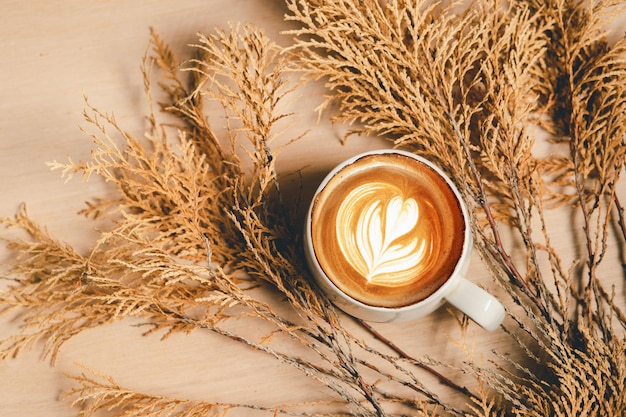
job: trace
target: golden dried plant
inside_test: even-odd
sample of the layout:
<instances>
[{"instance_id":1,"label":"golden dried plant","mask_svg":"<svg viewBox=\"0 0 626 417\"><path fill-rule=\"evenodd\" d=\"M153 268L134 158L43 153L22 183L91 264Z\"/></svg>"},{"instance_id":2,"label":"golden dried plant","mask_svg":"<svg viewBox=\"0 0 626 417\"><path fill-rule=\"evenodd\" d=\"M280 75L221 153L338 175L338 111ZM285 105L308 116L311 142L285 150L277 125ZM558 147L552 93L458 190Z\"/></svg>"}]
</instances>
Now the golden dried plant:
<instances>
[{"instance_id":1,"label":"golden dried plant","mask_svg":"<svg viewBox=\"0 0 626 417\"><path fill-rule=\"evenodd\" d=\"M94 150L88 162L51 163L67 177L99 175L115 186L117 197L93 200L83 213L90 217L108 217L112 223L86 255L53 238L23 211L2 223L25 230L30 238L7 242L19 256L11 272L12 286L0 296L0 307L20 311L21 332L0 341L0 356L6 359L42 341L45 355L53 362L62 344L82 330L135 316L160 333L211 331L261 351L325 385L335 396L331 403L286 404L268 408L245 402L230 404L161 397L122 388L110 377L88 369L71 377L76 384L70 393L82 416L177 416L222 415L234 409L252 409L288 415L430 415L517 416L574 415L621 416L626 410L625 325L621 299L604 285L602 266L611 237L625 244L624 212L617 192L626 157L626 39L609 46L601 34L603 19L622 2L505 2L495 1L446 6L415 0L287 0L289 20L297 22L294 45L284 51L252 26L237 26L198 38L195 58L181 65L155 32L143 68L147 96L154 105L153 77L158 73L166 122L152 109L145 141L131 136L112 117L88 105L84 118L93 129ZM508 296L510 317L503 327L525 359L517 361L496 350L493 361L476 361L464 338L458 342L468 361L454 364L409 355L365 322L366 338L347 331L345 321L311 283L298 249L299 235L293 208L282 199L275 163L281 146L299 137L278 139L292 116L283 105L296 88L290 77L294 69L327 81L328 102L338 102L336 121L360 126L357 131L387 136L393 143L435 159L457 182L471 211L476 243L486 266ZM565 267L544 216L551 205L579 212L583 221L583 254L572 267ZM208 102L218 102L230 126L223 138L212 128ZM464 387L444 375L453 367L475 376L476 386ZM549 134L550 155L537 155L535 135L541 129ZM449 397L422 382L433 375L455 394ZM513 252L502 242L505 235L520 243ZM277 292L270 302L258 292ZM266 332L261 336L245 329L260 327ZM293 343L308 354L294 355ZM372 347L382 341L390 353Z\"/></svg>"},{"instance_id":2,"label":"golden dried plant","mask_svg":"<svg viewBox=\"0 0 626 417\"><path fill-rule=\"evenodd\" d=\"M511 310L517 326L506 328L540 369L549 368L549 376L524 371L524 381L512 384L484 375L513 406L511 413L522 415L622 415L624 411L624 308L598 271L606 255L611 227L620 246L626 237L623 208L617 192L626 157L626 39L621 38L612 46L605 41L603 27L612 14L623 12L625 6L620 1L473 2L460 11L457 3L448 7L417 1L361 2L303 1L289 1L292 18L304 26L292 32L299 40L294 48L305 71L313 78L327 80L328 102L338 102L337 122L361 122L363 132L390 136L396 146L404 146L438 161L460 185L473 212L477 245L488 267L521 310ZM580 267L565 268L543 214L553 204L574 204L583 219L584 241ZM501 236L512 233L523 249L521 255L505 249ZM544 129L552 145L546 156L539 155L536 135ZM531 336L532 346L519 337L518 330Z\"/></svg>"}]
</instances>

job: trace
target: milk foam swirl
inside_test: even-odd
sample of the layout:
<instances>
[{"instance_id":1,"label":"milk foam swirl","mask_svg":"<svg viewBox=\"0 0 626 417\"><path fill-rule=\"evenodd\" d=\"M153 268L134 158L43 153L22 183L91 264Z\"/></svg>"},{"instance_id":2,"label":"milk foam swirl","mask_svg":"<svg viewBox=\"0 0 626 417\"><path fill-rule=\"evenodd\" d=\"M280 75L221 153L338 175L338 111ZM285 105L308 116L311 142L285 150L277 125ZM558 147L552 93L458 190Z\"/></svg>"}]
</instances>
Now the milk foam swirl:
<instances>
[{"instance_id":1,"label":"milk foam swirl","mask_svg":"<svg viewBox=\"0 0 626 417\"><path fill-rule=\"evenodd\" d=\"M401 191L388 183L375 182L362 185L353 189L339 205L336 223L336 232L341 251L349 264L371 283L396 287L414 279L427 252L428 240L416 232L420 217L419 205L414 198L404 198Z\"/></svg>"}]
</instances>

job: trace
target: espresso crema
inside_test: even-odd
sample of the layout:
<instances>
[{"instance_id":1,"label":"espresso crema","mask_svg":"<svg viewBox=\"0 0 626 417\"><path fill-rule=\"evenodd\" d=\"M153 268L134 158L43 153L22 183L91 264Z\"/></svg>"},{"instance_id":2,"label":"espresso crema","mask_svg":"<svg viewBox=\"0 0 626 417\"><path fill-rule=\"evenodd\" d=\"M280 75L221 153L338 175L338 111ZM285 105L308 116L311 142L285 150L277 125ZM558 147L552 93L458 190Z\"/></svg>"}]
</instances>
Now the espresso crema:
<instances>
[{"instance_id":1,"label":"espresso crema","mask_svg":"<svg viewBox=\"0 0 626 417\"><path fill-rule=\"evenodd\" d=\"M369 305L385 307L399 307L415 303L429 296L450 277L462 253L465 229L463 214L456 196L445 180L431 167L410 157L395 153L368 154L340 170L318 194L313 206L311 222L311 234L315 255L324 272L341 291L355 299Z\"/></svg>"}]
</instances>

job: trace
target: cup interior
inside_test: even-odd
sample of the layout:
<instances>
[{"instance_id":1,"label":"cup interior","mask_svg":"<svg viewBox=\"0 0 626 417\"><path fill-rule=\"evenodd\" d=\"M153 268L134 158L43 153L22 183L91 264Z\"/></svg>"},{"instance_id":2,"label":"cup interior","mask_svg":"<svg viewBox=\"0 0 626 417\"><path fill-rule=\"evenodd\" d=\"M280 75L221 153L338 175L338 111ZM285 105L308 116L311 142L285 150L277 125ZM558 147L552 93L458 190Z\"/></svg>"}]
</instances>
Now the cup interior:
<instances>
[{"instance_id":1,"label":"cup interior","mask_svg":"<svg viewBox=\"0 0 626 417\"><path fill-rule=\"evenodd\" d=\"M455 185L439 167L422 157L400 150L381 150L357 155L336 166L320 184L310 205L305 227L305 240L308 261L314 275L326 291L341 304L354 306L358 309L389 311L409 310L418 305L438 304L454 277L465 273L470 256L471 236L467 210ZM409 175L409 181L403 181L404 170L387 178L378 174L375 169L368 168L370 164L382 163L383 171L388 157L409 161L408 170L419 167L420 175ZM420 249L425 253L425 247L434 248L428 255L436 258L429 265L436 261L439 253L448 255L444 269L421 269L418 263ZM429 213L435 203L418 200L428 198L439 199L444 190L446 194L446 210L457 211L439 216ZM366 189L368 178L378 186L356 197L360 186ZM420 229L439 234L434 239L420 238ZM401 256L407 252L415 265L409 268ZM403 271L414 274L424 271L423 276L403 278ZM427 187L411 183L425 177L429 183ZM359 274L367 280L356 286L351 284ZM342 209L336 207L348 199L347 195L354 199ZM351 183L350 178L360 176L365 179ZM396 189L402 190L402 197L393 197ZM342 242L332 235L346 235Z\"/></svg>"}]
</instances>

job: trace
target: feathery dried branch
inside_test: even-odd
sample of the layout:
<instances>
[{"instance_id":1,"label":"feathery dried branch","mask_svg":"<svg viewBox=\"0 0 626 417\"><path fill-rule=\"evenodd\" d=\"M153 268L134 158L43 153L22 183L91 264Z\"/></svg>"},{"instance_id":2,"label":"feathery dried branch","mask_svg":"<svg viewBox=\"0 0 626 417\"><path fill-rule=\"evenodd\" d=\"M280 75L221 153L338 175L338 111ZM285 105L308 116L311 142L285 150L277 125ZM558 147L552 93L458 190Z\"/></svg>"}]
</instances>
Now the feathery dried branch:
<instances>
[{"instance_id":1,"label":"feathery dried branch","mask_svg":"<svg viewBox=\"0 0 626 417\"><path fill-rule=\"evenodd\" d=\"M624 315L613 291L605 288L598 269L605 258L616 212L619 224L623 224L623 209L617 194L620 175L624 169L626 145L624 39L611 46L604 40L603 25L611 15L625 11L622 2L610 1L591 2L469 2L461 13L456 3L442 10L424 1L309 2L290 0L290 18L303 26L291 32L297 37L297 45L291 48L300 67L315 79L325 79L329 92L326 104L336 100L339 109L334 119L346 123L361 122L365 133L388 135L396 146L404 146L440 162L461 187L473 212L476 241L488 268L522 309L511 310L516 325L505 328L539 369L549 368L547 376L522 368L516 384L502 383L501 376L479 368L474 369L513 405L513 414L525 415L623 415ZM576 204L583 220L585 276L579 276L579 268L564 268L544 217L548 204ZM537 156L535 138L541 126L552 136L553 147L548 157ZM524 253L519 256L506 249L501 236L510 233L523 244ZM625 236L618 226L614 237L623 244ZM532 347L518 336L521 332L530 335ZM600 386L598 377L610 382L610 390ZM590 375L590 380L579 379L581 374Z\"/></svg>"},{"instance_id":2,"label":"feathery dried branch","mask_svg":"<svg viewBox=\"0 0 626 417\"><path fill-rule=\"evenodd\" d=\"M14 355L43 339L46 343L44 354L54 362L63 343L82 330L130 317L141 319L150 327L148 333L162 332L165 337L174 332L211 331L249 346L297 369L336 393L336 408L362 415L385 415L387 406L411 407L428 415L435 407L462 413L453 406L437 406L441 401L412 374L416 364L428 373L433 371L416 359L408 364L374 349L346 331L334 309L312 287L300 256L290 210L281 201L272 145L283 130L279 124L290 115L280 113L279 104L290 92L284 54L260 32L249 27L237 27L199 38L198 56L181 69L160 37L153 33L152 54L144 60L146 94L152 99L152 73L158 69L165 73L162 87L169 100L161 105L164 111L179 118L175 146L169 138L169 125L159 125L155 114L150 114L151 128L142 141L125 132L113 117L89 105L84 118L93 129L94 149L89 162L51 162L51 168L61 170L67 179L80 173L86 179L95 174L114 185L118 196L89 204L83 214L109 217L115 226L104 232L86 257L50 237L23 212L12 219L3 219L4 224L25 229L31 239L9 244L22 256L13 271L16 283L1 297L0 302L23 310L21 335L3 340L0 346L4 356ZM72 393L84 407L82 415L94 415L113 407L119 415L195 415L198 411L223 412L233 408L262 408L252 404L192 403L126 391L107 379L103 385L84 375L73 377L81 387ZM217 137L202 109L207 100L219 100L230 126L225 138ZM290 307L288 314L279 314L277 307L254 296L260 286L279 292ZM260 320L268 329L263 337L230 330L228 321L250 321L249 329L257 329ZM298 415L323 415L308 411L312 404L276 405L274 411ZM399 397L380 384L379 379L410 390L412 397ZM294 356L286 339L303 346L314 355L310 358ZM193 84L186 88L182 76L189 75Z\"/></svg>"}]
</instances>

